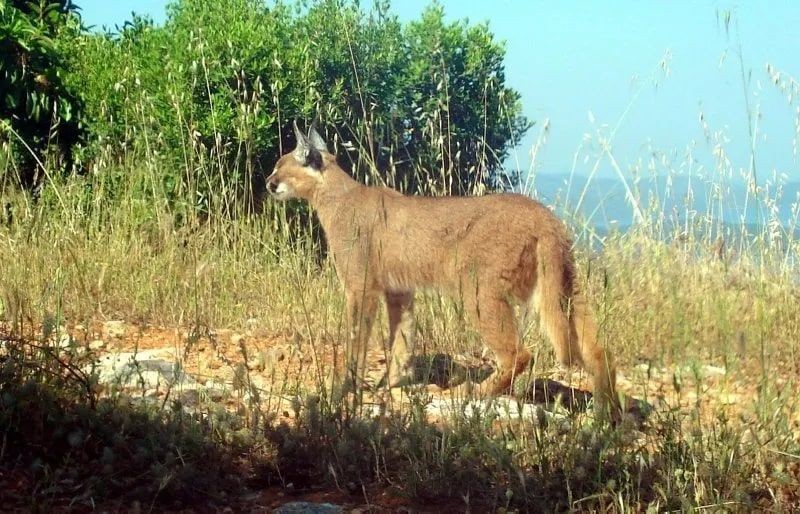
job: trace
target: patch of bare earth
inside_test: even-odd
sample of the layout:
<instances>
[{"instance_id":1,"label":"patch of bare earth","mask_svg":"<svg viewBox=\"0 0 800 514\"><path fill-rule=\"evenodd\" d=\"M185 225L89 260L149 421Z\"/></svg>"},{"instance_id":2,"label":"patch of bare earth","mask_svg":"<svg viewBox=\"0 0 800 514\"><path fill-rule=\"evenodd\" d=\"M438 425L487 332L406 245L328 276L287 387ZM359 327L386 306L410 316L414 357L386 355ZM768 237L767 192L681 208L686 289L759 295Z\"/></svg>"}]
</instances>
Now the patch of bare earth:
<instances>
[{"instance_id":1,"label":"patch of bare earth","mask_svg":"<svg viewBox=\"0 0 800 514\"><path fill-rule=\"evenodd\" d=\"M232 411L243 411L256 400L275 423L293 424L297 407L306 393L318 391L341 348L331 343L313 345L297 336L268 333L253 325L244 330L169 327L98 321L89 327L77 326L70 329L73 339L93 352L99 363L116 355L145 355L149 362L158 362L162 371L170 365L181 370L182 380L166 373L163 383L144 385L146 395L157 401L180 400L191 407L193 395L182 394L200 388L225 392L210 397ZM713 425L721 411L729 419L744 421L752 417L759 390L758 372L742 364L734 371L718 365L697 363L691 365L659 366L647 363L641 363L618 370L618 388L639 418L637 428L645 432L646 418L654 412L685 412L687 422L694 415L694 423ZM372 508L380 511L408 507L416 511L456 512L464 508L458 505L417 505L407 499L395 497L385 488L346 492L335 488L311 489L295 495L283 488L269 487L238 500L240 508L269 510L290 501L328 502L349 508ZM524 402L510 401L504 405L517 407L516 415L525 415L527 406L550 402L556 394L563 393L562 404L580 403L590 385L584 372L559 369L535 370L534 390ZM424 383L422 389L428 395L430 419L438 423L446 422L446 406L452 399L448 388ZM365 394L365 404L374 406L375 415L387 408L403 408L410 396L393 389L389 405L385 396ZM379 381L385 369L384 351L373 346L368 355L369 378L374 385ZM448 362L458 361L460 366L479 368L486 365L479 358L459 357ZM794 411L791 415L795 437L800 441L800 413ZM777 385L796 382L796 377L774 377ZM128 388L136 391L136 380L128 383ZM435 369L429 382L437 382Z\"/></svg>"},{"instance_id":2,"label":"patch of bare earth","mask_svg":"<svg viewBox=\"0 0 800 514\"><path fill-rule=\"evenodd\" d=\"M243 393L252 387L259 391L262 400L289 408L297 395L318 390L320 385L325 383L335 358L341 359L343 347L330 343L313 345L296 336L268 333L255 327L242 331L226 329L195 329L129 324L122 322L98 322L89 329L79 326L70 331L77 341L93 341L95 352L100 355L122 352L157 352L165 359L176 363L200 384L219 384ZM711 414L723 407L731 416L748 415L758 394L758 371L741 366L733 372L719 365L696 363L665 367L647 363L640 363L618 372L618 391L632 401L644 401L658 409L677 409ZM563 392L575 394L590 389L588 377L581 370L534 369L534 374L548 386L553 383L564 385ZM385 370L385 353L374 344L368 354L368 379L373 385L379 382ZM433 359L426 389L433 397L450 398L447 386L437 387L438 373L445 373ZM477 369L487 364L476 357L457 356L451 360L457 366ZM794 377L773 377L777 385L790 384ZM543 399L549 399L556 391L543 391ZM397 390L393 396L396 401L403 401Z\"/></svg>"}]
</instances>

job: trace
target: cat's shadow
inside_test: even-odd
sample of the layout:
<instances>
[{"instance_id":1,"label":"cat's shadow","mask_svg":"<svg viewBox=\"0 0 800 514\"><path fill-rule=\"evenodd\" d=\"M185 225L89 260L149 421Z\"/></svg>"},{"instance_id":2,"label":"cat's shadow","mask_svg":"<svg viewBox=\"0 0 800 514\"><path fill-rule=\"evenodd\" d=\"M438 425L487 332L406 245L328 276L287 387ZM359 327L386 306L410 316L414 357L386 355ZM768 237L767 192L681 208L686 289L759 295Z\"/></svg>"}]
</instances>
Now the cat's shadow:
<instances>
[{"instance_id":1,"label":"cat's shadow","mask_svg":"<svg viewBox=\"0 0 800 514\"><path fill-rule=\"evenodd\" d=\"M493 371L493 367L487 364L473 366L465 365L454 360L449 354L437 353L429 356L413 356L412 361L413 375L409 377L409 384L426 385L435 385L443 389L454 387L468 380L479 383L487 379ZM525 403L540 405L547 409L560 405L569 412L575 413L587 411L591 403L592 396L591 392L550 379L542 378L534 378L526 380L518 380L511 395ZM640 422L644 422L654 408L648 402L631 397L624 397L625 413Z\"/></svg>"}]
</instances>

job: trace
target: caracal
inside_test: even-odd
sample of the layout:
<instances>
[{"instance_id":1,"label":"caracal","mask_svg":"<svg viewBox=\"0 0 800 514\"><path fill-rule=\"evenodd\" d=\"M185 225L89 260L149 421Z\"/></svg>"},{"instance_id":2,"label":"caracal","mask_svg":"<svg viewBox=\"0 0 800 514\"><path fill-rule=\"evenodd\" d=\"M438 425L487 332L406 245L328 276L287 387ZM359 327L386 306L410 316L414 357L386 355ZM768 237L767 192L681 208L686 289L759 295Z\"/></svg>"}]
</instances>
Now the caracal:
<instances>
[{"instance_id":1,"label":"caracal","mask_svg":"<svg viewBox=\"0 0 800 514\"><path fill-rule=\"evenodd\" d=\"M479 394L508 394L515 378L527 367L532 354L522 343L514 306L537 309L541 325L563 365L582 365L592 376L596 407L618 407L614 366L610 354L597 343L597 329L584 296L577 291L575 265L571 251L571 241L563 224L543 205L520 194L496 194L473 197L438 197L406 196L390 188L363 186L339 167L319 133L312 127L307 137L294 124L298 147L280 158L267 181L268 191L279 200L297 198L307 201L319 217L338 276L345 291L349 328L345 357L349 385L363 384L368 339L381 297L386 301L389 325L387 382L391 388L402 384L409 375L414 350L413 291L417 288L434 288L463 300L464 311L496 358L496 369L484 382L467 386Z\"/></svg>"}]
</instances>

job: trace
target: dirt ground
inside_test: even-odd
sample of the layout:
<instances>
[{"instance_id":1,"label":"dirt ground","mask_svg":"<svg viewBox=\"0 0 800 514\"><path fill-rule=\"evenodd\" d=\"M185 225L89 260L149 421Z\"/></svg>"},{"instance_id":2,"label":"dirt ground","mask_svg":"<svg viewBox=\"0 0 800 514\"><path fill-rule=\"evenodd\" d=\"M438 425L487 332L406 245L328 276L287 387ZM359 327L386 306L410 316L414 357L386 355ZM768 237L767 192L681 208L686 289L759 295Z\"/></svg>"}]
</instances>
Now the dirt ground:
<instances>
[{"instance_id":1,"label":"dirt ground","mask_svg":"<svg viewBox=\"0 0 800 514\"><path fill-rule=\"evenodd\" d=\"M254 326L240 332L227 329L191 329L108 321L69 327L62 339L89 352L100 361L115 355L141 354L173 367L176 362L197 387L212 387L227 391L216 399L232 410L241 409L255 391L266 410L274 414L274 423L293 423L297 401L303 391L316 391L340 348L329 342L313 345L289 334L270 334ZM641 362L618 369L618 388L627 400L626 405L640 428L653 412L675 409L698 412L712 422L715 413L724 408L731 418L751 411L758 392L758 383L742 380L746 373L741 368L735 372L710 364L666 368ZM229 511L268 512L288 502L303 501L334 504L355 512L386 511L441 512L462 512L464 504L419 504L394 495L386 488L348 491L330 487L295 492L281 487L269 487L239 499ZM536 379L525 392L524 403L550 405L558 394L568 410L585 410L589 396L589 379L581 370L553 369L535 370ZM432 402L452 400L447 386L461 370L485 371L492 364L478 355L440 355L428 360L431 371L420 378L421 385L430 396ZM378 383L385 369L384 351L375 344L368 354L368 374L372 383ZM178 395L170 389L181 385L166 378L162 386L145 386L147 396L160 400L192 398ZM393 408L401 408L408 397L395 389L392 394ZM800 441L800 413L793 413L793 424L796 436ZM367 394L366 403L382 404L386 397L375 398ZM443 412L429 409L430 418L444 418ZM775 377L777 385L785 384L792 377ZM14 477L2 477L5 484L14 483Z\"/></svg>"},{"instance_id":2,"label":"dirt ground","mask_svg":"<svg viewBox=\"0 0 800 514\"><path fill-rule=\"evenodd\" d=\"M251 385L263 391L263 400L275 396L288 405L289 396L301 391L314 391L320 383L324 383L335 356L344 350L329 342L313 345L289 334L273 334L254 328L239 332L227 329L190 329L133 324L115 321L95 324L88 329L79 325L69 330L76 341L91 347L98 355L123 352L157 351L181 364L184 371L202 384L223 384L235 391L244 391ZM717 406L724 405L733 415L748 409L758 393L758 383L743 380L749 370L739 368L735 373L717 365L700 363L670 367L660 367L646 362L618 368L618 389L628 401L629 408L675 408L713 412ZM448 384L460 382L465 373L486 374L492 362L477 355L438 355L419 358L428 372L418 376L418 381L433 395L449 398ZM541 391L525 398L534 403L548 403L558 393L566 393L565 403L580 409L583 398L589 398L590 382L586 373L581 370L557 368L533 370ZM374 384L379 382L385 370L385 353L373 343L368 354L368 380ZM788 383L792 377L774 377L778 386Z\"/></svg>"}]
</instances>

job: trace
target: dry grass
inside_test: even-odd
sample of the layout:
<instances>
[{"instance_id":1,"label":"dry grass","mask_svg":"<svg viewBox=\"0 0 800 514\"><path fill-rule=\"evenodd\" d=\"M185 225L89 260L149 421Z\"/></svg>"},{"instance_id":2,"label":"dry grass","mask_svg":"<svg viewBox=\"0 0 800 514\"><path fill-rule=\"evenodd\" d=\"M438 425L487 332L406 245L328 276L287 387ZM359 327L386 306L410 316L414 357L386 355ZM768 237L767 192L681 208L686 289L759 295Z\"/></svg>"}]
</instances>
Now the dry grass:
<instances>
[{"instance_id":1,"label":"dry grass","mask_svg":"<svg viewBox=\"0 0 800 514\"><path fill-rule=\"evenodd\" d=\"M422 408L429 398L413 394L400 410L379 423L369 417L352 419L334 406L310 403L293 415L292 427L274 429L267 411L259 422L241 410L250 443L271 445L275 455L267 483L328 484L347 490L360 484L381 484L411 498L446 497L457 504L528 509L678 509L708 506L738 510L759 506L787 510L797 507L800 431L797 400L800 329L798 270L785 252L797 249L759 247L758 255L719 256L701 239L663 241L642 229L606 238L602 248L580 252L584 283L601 322L603 342L618 355L623 392L651 403L656 408L640 431L628 426L615 430L595 426L582 413L569 425L463 414L432 424ZM274 209L258 217L221 217L178 226L167 209L156 217L132 193L113 206L102 197L86 199L81 177L50 184L37 203L19 193L5 193L15 218L0 229L2 318L20 334L41 337L42 323L90 326L107 318L201 330L206 327L244 331L254 317L263 333L277 340L300 341L304 350L323 357L342 336L342 298L328 261L320 261L309 237L292 238L281 229L285 214ZM457 303L432 293L421 298L418 327L426 354L479 355L481 342L463 322ZM533 330L527 340L536 350L535 375L581 381L554 368L552 352ZM302 397L322 394L317 381L289 380L275 388ZM726 371L723 379L705 378L703 369L710 364ZM305 372L323 376L326 358L310 362ZM218 442L223 448L231 440L223 436ZM134 166L123 174L140 173Z\"/></svg>"},{"instance_id":2,"label":"dry grass","mask_svg":"<svg viewBox=\"0 0 800 514\"><path fill-rule=\"evenodd\" d=\"M466 412L431 421L426 413L427 394L411 393L399 409L378 420L314 398L328 396L318 378L343 332L342 299L329 262L322 260L308 228L274 204L257 216L245 216L243 206L217 206L201 216L192 209L191 198L169 200L156 185L163 161L155 151L107 149L98 156L91 175L50 180L37 199L3 185L0 233L0 317L6 337L0 416L4 438L1 466L29 477L28 506L57 505L72 492L41 493L67 474L80 487L73 500L87 506L87 487L102 498L102 480L90 473L133 473L146 483L122 500L152 503L168 498L191 503L191 482L208 458L218 458L220 473L230 473L232 450L249 458L242 470L253 488L276 484L294 489L326 484L360 498L377 487L426 503L442 498L459 509L646 511L705 509L746 511L757 508L791 511L800 508L800 408L796 393L800 384L800 247L792 226L783 233L769 219L762 232L721 253L714 248L719 236L732 236L712 216L689 217L691 230L672 229L658 202L642 202L626 182L642 223L624 234L582 237L578 243L583 283L600 321L602 342L618 356L622 390L655 407L643 426L598 427L587 414L573 414L567 423ZM135 410L113 418L92 391L92 377L65 377L63 358L50 347L60 325L89 327L108 318L177 327L190 335L175 342L189 359L199 341L221 327L243 332L254 318L267 339L294 343L312 356L302 378L285 379L274 388L297 399L291 425L273 423L283 406L266 398L229 413L206 404L194 418L166 403L142 416ZM474 356L482 349L474 332L464 325L457 303L431 292L420 296L418 328L425 353ZM535 351L534 375L581 381L581 377L556 369L551 351L534 330L526 338ZM75 472L75 463L96 463L104 457L104 444L135 455L143 440L150 445L134 467L117 460L109 471L90 464ZM89 447L58 428L61 422L91 432L104 424L126 435L122 445L108 429ZM198 158L182 174L196 182L225 175L224 164ZM68 449L42 465L42 449L50 438ZM579 234L592 233L573 210L560 209ZM16 398L41 415L35 430L24 430L27 415ZM772 212L773 199L753 185L752 202L762 202L764 212ZM733 166L721 157L715 175L731 179ZM598 160L610 158L610 137L600 137ZM212 499L216 506L241 501L219 494ZM2 177L10 177L13 161L4 159ZM708 365L723 370L723 376L707 377ZM182 482L170 481L177 471L187 478Z\"/></svg>"}]
</instances>

